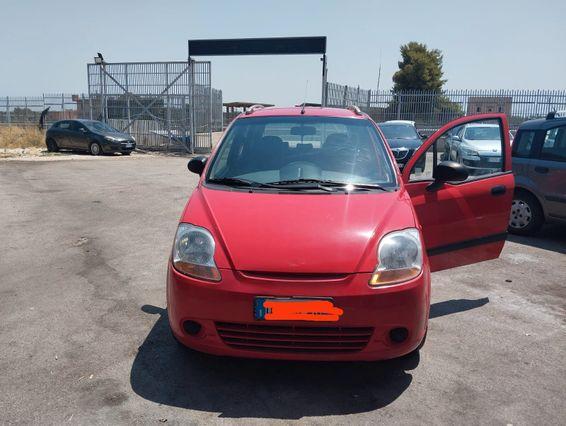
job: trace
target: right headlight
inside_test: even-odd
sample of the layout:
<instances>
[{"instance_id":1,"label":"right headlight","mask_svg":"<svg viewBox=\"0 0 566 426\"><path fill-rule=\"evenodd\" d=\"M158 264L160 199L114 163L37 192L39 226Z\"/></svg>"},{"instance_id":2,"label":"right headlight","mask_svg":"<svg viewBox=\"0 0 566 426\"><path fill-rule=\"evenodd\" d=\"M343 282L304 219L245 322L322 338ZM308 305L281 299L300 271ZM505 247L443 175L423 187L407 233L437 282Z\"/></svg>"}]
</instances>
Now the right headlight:
<instances>
[{"instance_id":1,"label":"right headlight","mask_svg":"<svg viewBox=\"0 0 566 426\"><path fill-rule=\"evenodd\" d=\"M403 230L392 232L384 236L381 240L378 247L378 261L377 266L370 280L369 285L374 287L384 285L394 284L406 281L416 277L421 273L423 261L422 250L422 245L419 231L415 228L411 228Z\"/></svg>"},{"instance_id":2,"label":"right headlight","mask_svg":"<svg viewBox=\"0 0 566 426\"><path fill-rule=\"evenodd\" d=\"M173 246L172 261L174 268L181 273L196 278L212 281L221 281L221 275L214 262L215 242L211 234L207 229L186 223L181 223L178 228Z\"/></svg>"}]
</instances>

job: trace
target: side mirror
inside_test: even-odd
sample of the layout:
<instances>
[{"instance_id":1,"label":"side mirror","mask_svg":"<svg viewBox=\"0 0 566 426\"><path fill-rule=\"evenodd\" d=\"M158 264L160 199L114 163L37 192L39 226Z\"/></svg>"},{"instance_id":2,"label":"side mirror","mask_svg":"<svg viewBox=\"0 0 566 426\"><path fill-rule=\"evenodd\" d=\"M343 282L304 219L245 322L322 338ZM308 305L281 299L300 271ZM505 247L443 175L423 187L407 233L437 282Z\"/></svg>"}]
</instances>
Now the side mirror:
<instances>
[{"instance_id":1,"label":"side mirror","mask_svg":"<svg viewBox=\"0 0 566 426\"><path fill-rule=\"evenodd\" d=\"M436 190L442 186L446 182L457 182L466 180L469 176L469 172L467 168L463 165L459 163L451 161L443 161L438 164L434 170L433 174L434 182L426 188L430 191Z\"/></svg>"},{"instance_id":2,"label":"side mirror","mask_svg":"<svg viewBox=\"0 0 566 426\"><path fill-rule=\"evenodd\" d=\"M192 158L188 163L188 169L192 172L196 174L201 175L205 167L206 163L208 159L206 156L199 156Z\"/></svg>"},{"instance_id":3,"label":"side mirror","mask_svg":"<svg viewBox=\"0 0 566 426\"><path fill-rule=\"evenodd\" d=\"M461 141L461 138L457 135L455 135L451 138L455 141Z\"/></svg>"},{"instance_id":4,"label":"side mirror","mask_svg":"<svg viewBox=\"0 0 566 426\"><path fill-rule=\"evenodd\" d=\"M420 131L418 131L418 133L419 137L423 140L427 139L427 135Z\"/></svg>"}]
</instances>

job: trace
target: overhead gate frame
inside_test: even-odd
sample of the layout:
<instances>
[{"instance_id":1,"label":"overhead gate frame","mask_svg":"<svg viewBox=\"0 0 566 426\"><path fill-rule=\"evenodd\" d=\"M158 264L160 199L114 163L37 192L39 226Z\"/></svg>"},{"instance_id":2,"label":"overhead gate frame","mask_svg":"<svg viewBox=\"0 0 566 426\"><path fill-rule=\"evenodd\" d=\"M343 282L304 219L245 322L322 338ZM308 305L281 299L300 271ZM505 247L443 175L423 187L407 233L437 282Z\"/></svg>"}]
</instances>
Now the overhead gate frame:
<instances>
[{"instance_id":1,"label":"overhead gate frame","mask_svg":"<svg viewBox=\"0 0 566 426\"><path fill-rule=\"evenodd\" d=\"M188 40L188 56L190 61L193 56L215 56L270 55L313 54L321 54L322 68L322 78L321 105L326 107L327 101L326 91L327 71L326 42L326 36L320 37L283 37L261 38L223 39L214 39Z\"/></svg>"}]
</instances>

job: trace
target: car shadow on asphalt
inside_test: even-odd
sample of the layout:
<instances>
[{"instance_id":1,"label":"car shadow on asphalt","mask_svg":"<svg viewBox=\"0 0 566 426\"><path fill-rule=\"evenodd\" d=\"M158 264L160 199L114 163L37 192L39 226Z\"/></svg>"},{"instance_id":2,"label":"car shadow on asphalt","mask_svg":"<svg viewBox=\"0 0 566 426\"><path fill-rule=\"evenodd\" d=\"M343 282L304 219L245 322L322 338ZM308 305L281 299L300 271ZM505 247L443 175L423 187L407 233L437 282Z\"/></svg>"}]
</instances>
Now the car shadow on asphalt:
<instances>
[{"instance_id":1,"label":"car shadow on asphalt","mask_svg":"<svg viewBox=\"0 0 566 426\"><path fill-rule=\"evenodd\" d=\"M372 411L386 406L393 402L411 385L412 377L410 371L418 367L419 355L381 362L297 362L219 357L196 352L180 346L172 337L169 328L167 310L146 304L142 309L146 313L159 315L158 320L139 349L132 366L130 377L132 389L143 398L161 404L206 412L220 413L220 417L233 418L299 419L303 417L352 414ZM489 302L488 297L476 300L460 299L431 304L430 318L434 318L480 307Z\"/></svg>"},{"instance_id":2,"label":"car shadow on asphalt","mask_svg":"<svg viewBox=\"0 0 566 426\"><path fill-rule=\"evenodd\" d=\"M560 225L546 225L539 232L532 236L522 236L510 234L508 235L507 239L512 242L529 246L545 250L555 251L556 253L566 254L566 226Z\"/></svg>"},{"instance_id":3,"label":"car shadow on asphalt","mask_svg":"<svg viewBox=\"0 0 566 426\"><path fill-rule=\"evenodd\" d=\"M341 363L337 362L296 362L231 358L208 355L185 349L175 342L170 333L166 309L146 305L141 309L145 312L159 314L159 318L139 350L132 366L130 378L132 389L141 397L160 404L207 412L215 412L226 418L299 419L303 417L351 414L372 411L388 405L400 396L411 384L412 376L409 372L419 364L419 355L403 359L380 362Z\"/></svg>"},{"instance_id":4,"label":"car shadow on asphalt","mask_svg":"<svg viewBox=\"0 0 566 426\"><path fill-rule=\"evenodd\" d=\"M489 297L477 299L454 299L446 301L431 304L429 315L430 320L441 316L448 315L473 309L481 307L489 303Z\"/></svg>"}]
</instances>

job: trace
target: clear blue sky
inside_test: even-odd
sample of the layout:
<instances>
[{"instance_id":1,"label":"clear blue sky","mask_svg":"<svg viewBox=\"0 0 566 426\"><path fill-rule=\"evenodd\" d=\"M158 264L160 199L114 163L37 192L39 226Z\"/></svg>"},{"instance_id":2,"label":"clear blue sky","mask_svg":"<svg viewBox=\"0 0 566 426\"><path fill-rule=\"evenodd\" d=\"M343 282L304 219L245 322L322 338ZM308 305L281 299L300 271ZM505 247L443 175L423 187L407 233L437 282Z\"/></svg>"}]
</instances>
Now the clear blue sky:
<instances>
[{"instance_id":1,"label":"clear blue sky","mask_svg":"<svg viewBox=\"0 0 566 426\"><path fill-rule=\"evenodd\" d=\"M187 39L214 38L324 35L328 37L327 45L329 81L369 88L376 86L380 50L382 61L381 88L391 88L391 76L396 71L400 44L415 40L443 51L446 88L529 88L566 89L566 1L492 0L458 1L454 0L338 1L247 0L243 1L112 0L83 1L79 0L3 0L0 4L0 95L34 95L52 92L78 93L87 91L86 65L99 50L108 62L182 60L187 58ZM213 86L224 90L224 100L243 100L271 102L281 105L296 103L304 98L308 79L308 101L320 101L320 61L316 55L212 58Z\"/></svg>"}]
</instances>

